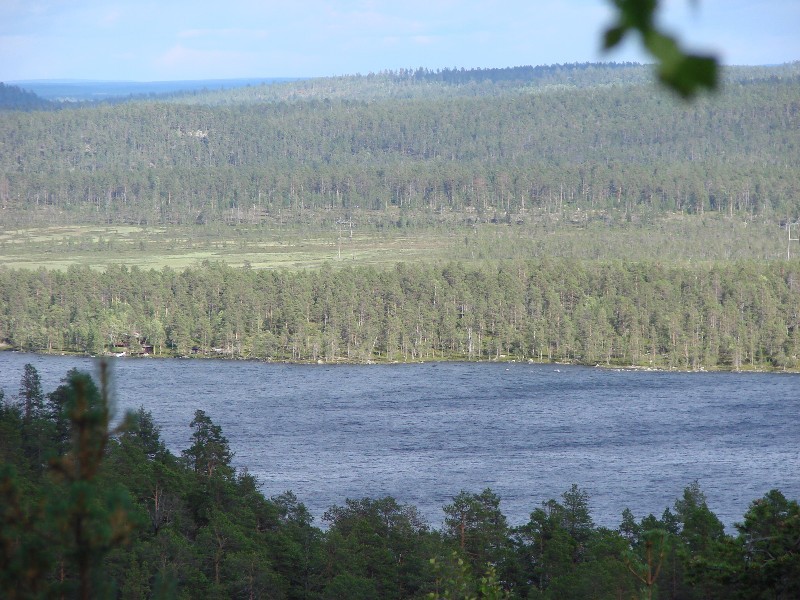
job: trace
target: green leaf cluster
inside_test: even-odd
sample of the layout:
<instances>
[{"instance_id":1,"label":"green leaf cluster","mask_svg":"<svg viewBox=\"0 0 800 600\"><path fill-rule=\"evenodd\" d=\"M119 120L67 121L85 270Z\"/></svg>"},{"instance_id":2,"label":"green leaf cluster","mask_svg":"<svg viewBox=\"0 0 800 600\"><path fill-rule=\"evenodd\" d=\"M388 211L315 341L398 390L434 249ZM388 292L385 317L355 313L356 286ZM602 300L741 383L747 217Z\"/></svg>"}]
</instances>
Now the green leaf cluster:
<instances>
[{"instance_id":1,"label":"green leaf cluster","mask_svg":"<svg viewBox=\"0 0 800 600\"><path fill-rule=\"evenodd\" d=\"M618 13L618 21L606 31L604 37L604 48L609 49L618 45L629 32L634 31L640 35L644 46L658 61L658 75L661 82L684 98L691 98L701 90L715 90L718 82L718 63L715 57L688 53L680 47L676 39L659 28L656 24L658 0L611 0Z\"/></svg>"}]
</instances>

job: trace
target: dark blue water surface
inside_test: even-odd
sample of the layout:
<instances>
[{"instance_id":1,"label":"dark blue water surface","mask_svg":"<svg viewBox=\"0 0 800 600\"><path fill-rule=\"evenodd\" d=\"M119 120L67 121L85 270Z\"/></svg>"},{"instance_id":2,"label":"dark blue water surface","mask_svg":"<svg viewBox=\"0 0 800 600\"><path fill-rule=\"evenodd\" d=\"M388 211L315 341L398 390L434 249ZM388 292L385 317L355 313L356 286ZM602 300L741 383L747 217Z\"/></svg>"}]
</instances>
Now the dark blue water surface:
<instances>
[{"instance_id":1,"label":"dark blue water surface","mask_svg":"<svg viewBox=\"0 0 800 600\"><path fill-rule=\"evenodd\" d=\"M112 359L117 413L142 406L153 413L168 447L176 453L188 447L194 410L203 409L222 428L236 454L234 462L258 478L268 496L292 489L317 518L329 507L350 498L389 496L418 506L434 527L442 524L442 506L461 490L478 492L489 486L502 498L501 508L514 525L526 522L531 511L549 498L557 498L575 482L589 493L594 522L615 528L626 506L638 517L670 508L685 486L698 479L711 508L728 527L741 519L750 502L776 487L793 500L800 498L800 374L635 372L553 365L445 363L441 364L320 366L180 359ZM0 385L8 399L16 395L25 362L38 368L46 392L54 389L69 368L95 371L93 359L45 356L0 352Z\"/></svg>"}]
</instances>

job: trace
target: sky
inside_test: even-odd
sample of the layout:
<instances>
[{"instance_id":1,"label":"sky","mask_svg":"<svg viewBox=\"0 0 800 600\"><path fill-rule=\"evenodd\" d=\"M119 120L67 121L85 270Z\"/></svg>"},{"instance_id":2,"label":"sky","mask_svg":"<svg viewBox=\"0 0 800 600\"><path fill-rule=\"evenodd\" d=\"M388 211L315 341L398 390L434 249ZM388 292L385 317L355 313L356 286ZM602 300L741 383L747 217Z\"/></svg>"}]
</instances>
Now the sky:
<instances>
[{"instance_id":1,"label":"sky","mask_svg":"<svg viewBox=\"0 0 800 600\"><path fill-rule=\"evenodd\" d=\"M276 77L308 77L366 73L398 68L497 67L604 61L651 61L634 40L607 54L600 50L602 34L612 19L611 0L278 0L0 0L0 81L43 79L72 79L122 81L160 81ZM661 23L676 35L689 50L714 54L725 64L753 65L786 63L800 59L800 0L661 0Z\"/></svg>"}]
</instances>

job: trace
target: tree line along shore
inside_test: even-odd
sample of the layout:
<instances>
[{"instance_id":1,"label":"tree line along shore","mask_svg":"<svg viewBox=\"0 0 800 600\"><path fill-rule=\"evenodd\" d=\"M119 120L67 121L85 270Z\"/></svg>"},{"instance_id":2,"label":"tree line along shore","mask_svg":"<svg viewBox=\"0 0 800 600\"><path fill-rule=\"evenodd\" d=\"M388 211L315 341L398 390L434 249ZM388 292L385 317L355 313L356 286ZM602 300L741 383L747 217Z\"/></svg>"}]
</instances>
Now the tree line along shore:
<instances>
[{"instance_id":1,"label":"tree line along shore","mask_svg":"<svg viewBox=\"0 0 800 600\"><path fill-rule=\"evenodd\" d=\"M658 368L791 370L797 368L800 345L800 267L796 261L738 261L691 265L664 265L660 263L541 259L468 264L453 262L439 264L401 263L392 268L352 267L297 271L259 270L210 262L185 270L111 267L102 272L75 266L64 271L0 269L0 339L10 348L33 352L175 356L208 356L306 362L376 362L440 360L525 360Z\"/></svg>"}]
</instances>

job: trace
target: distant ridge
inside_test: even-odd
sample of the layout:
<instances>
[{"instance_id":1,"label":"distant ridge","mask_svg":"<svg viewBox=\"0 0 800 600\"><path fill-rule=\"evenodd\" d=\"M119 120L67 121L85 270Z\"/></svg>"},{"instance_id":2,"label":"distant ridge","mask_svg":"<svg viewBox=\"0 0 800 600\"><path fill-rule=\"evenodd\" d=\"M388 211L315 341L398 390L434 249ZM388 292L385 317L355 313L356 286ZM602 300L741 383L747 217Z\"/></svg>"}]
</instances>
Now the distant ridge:
<instances>
[{"instance_id":1,"label":"distant ridge","mask_svg":"<svg viewBox=\"0 0 800 600\"><path fill-rule=\"evenodd\" d=\"M0 82L0 110L40 110L52 108L52 103L31 91L25 90L15 85L8 85Z\"/></svg>"},{"instance_id":2,"label":"distant ridge","mask_svg":"<svg viewBox=\"0 0 800 600\"><path fill-rule=\"evenodd\" d=\"M203 90L222 90L257 85L291 82L300 78L275 77L273 78L254 78L143 82L135 81L110 81L67 79L23 80L11 81L7 83L31 92L46 100L79 102L99 100L120 99L132 96L142 96L170 94Z\"/></svg>"}]
</instances>

